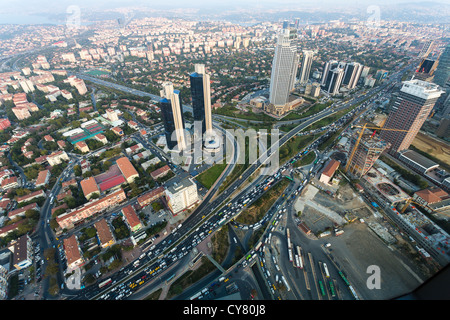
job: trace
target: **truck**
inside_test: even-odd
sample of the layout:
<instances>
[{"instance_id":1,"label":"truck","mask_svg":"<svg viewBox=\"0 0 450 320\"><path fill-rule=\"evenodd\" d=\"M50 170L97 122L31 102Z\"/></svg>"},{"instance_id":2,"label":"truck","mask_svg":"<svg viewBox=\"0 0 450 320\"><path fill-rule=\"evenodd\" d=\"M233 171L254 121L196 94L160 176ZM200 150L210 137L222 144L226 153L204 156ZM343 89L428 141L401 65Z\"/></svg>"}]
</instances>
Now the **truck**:
<instances>
[{"instance_id":1,"label":"truck","mask_svg":"<svg viewBox=\"0 0 450 320\"><path fill-rule=\"evenodd\" d=\"M281 277L283 282L285 286L287 291L290 291L290 287L287 282L284 276L282 275Z\"/></svg>"}]
</instances>

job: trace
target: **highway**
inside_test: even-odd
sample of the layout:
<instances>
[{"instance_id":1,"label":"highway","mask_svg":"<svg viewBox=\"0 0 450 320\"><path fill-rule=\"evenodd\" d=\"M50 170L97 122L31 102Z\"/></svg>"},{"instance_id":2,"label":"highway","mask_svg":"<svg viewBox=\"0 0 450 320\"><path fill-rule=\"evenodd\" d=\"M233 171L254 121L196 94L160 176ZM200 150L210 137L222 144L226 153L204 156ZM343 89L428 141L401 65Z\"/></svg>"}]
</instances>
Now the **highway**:
<instances>
[{"instance_id":1,"label":"highway","mask_svg":"<svg viewBox=\"0 0 450 320\"><path fill-rule=\"evenodd\" d=\"M129 265L123 268L111 277L112 283L106 287L106 292L93 285L78 292L69 291L65 294L75 294L72 299L96 299L108 294L108 299L124 298L125 293L130 294L129 290L135 291L142 285L154 278L161 272L183 257L207 236L229 221L242 211L242 204L246 197L245 192L241 192L226 204L232 211L224 213L223 206L231 194L245 182L263 163L269 159L269 155L277 155L277 149L268 148L264 154L254 163L249 166L239 179L235 181L225 190L212 201L205 199L199 206L183 223L179 228L166 237L163 241L152 247L150 252L138 258L138 265ZM390 80L379 87L373 88L364 95L356 97L337 107L329 107L309 118L282 137L279 141L279 148L308 126L328 116L361 102L370 96L374 96L391 84ZM272 176L268 176L265 181L281 179L279 173L287 168L285 164ZM126 89L131 93L139 95L140 91L121 87L120 91ZM96 81L106 82L111 87L111 83L97 79ZM153 95L145 94L154 98L159 98ZM293 158L299 158L300 153ZM113 83L113 87L120 86ZM214 211L219 213L211 215ZM273 178L278 174L277 178Z\"/></svg>"}]
</instances>

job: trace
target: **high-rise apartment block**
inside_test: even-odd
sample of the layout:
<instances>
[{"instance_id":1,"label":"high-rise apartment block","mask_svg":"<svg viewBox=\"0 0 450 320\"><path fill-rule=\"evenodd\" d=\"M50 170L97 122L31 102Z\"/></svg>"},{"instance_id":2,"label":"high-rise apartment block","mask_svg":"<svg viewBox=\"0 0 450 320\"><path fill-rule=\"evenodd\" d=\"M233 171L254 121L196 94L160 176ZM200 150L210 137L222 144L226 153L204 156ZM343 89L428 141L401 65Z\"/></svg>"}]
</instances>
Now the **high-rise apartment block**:
<instances>
[{"instance_id":1,"label":"high-rise apartment block","mask_svg":"<svg viewBox=\"0 0 450 320\"><path fill-rule=\"evenodd\" d=\"M199 201L197 190L197 186L194 181L190 178L186 178L180 181L174 181L167 186L165 193L167 200L168 205L173 214L175 215L191 207Z\"/></svg>"},{"instance_id":2,"label":"high-rise apartment block","mask_svg":"<svg viewBox=\"0 0 450 320\"><path fill-rule=\"evenodd\" d=\"M399 131L383 130L380 135L382 139L390 144L389 153L396 155L397 153L408 149L417 134L430 113L436 101L443 92L437 85L427 82L419 80L404 81L397 98L394 103L383 128L404 130L406 131Z\"/></svg>"}]
</instances>

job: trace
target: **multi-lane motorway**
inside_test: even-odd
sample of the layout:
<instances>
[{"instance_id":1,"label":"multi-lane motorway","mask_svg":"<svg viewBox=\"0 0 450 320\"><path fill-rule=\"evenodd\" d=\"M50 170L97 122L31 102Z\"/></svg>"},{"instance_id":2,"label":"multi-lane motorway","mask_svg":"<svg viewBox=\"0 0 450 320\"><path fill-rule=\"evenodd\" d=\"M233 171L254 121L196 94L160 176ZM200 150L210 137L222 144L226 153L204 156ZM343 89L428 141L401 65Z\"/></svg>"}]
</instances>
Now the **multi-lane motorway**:
<instances>
[{"instance_id":1,"label":"multi-lane motorway","mask_svg":"<svg viewBox=\"0 0 450 320\"><path fill-rule=\"evenodd\" d=\"M153 279L157 278L160 273L182 259L199 243L209 235L231 220L242 211L243 202L249 199L250 203L265 193L262 187L272 179L272 184L283 177L279 174L288 167L283 166L270 176L258 179L258 183L252 190L246 189L230 200L230 196L247 181L270 155L276 155L277 149L268 148L264 154L254 163L249 166L243 174L218 196L211 201L221 183L215 184L217 189L210 193L193 213L173 232L143 255L133 263L123 268L111 276L111 281L103 288L93 285L80 290L72 290L64 289L62 293L74 299L122 299L130 295L136 290ZM386 83L370 90L364 95L357 96L343 104L325 109L309 118L286 134L279 141L279 148L305 128L313 123L353 105L361 103L370 96L375 96L400 79L401 71L392 76ZM75 74L80 78L140 96L149 96L156 101L160 99L156 96L151 94L80 74ZM41 241L44 250L46 244L51 248L53 241L48 235L52 234L48 224L44 224ZM43 209L43 221L48 217L52 204L47 200ZM56 184L52 193L54 195L58 194L59 184ZM320 137L308 148L314 148L320 142ZM226 177L232 169L230 165L222 178ZM302 156L300 151L292 160L298 159ZM73 170L73 163L67 170ZM234 140L235 148L239 147ZM151 142L146 145L151 148ZM267 221L260 221L261 224ZM271 218L268 214L267 219Z\"/></svg>"}]
</instances>

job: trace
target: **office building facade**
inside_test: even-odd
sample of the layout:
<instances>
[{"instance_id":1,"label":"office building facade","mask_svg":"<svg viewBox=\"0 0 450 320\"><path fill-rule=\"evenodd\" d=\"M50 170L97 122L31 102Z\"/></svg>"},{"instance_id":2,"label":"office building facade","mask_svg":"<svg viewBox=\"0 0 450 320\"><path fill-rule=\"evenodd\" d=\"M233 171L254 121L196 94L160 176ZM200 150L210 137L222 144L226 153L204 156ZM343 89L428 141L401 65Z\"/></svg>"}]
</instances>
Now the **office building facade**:
<instances>
[{"instance_id":1,"label":"office building facade","mask_svg":"<svg viewBox=\"0 0 450 320\"><path fill-rule=\"evenodd\" d=\"M299 55L297 52L297 34L295 29L289 28L283 28L281 32L279 33L272 66L270 85L270 93L269 97L270 103L276 106L284 105L288 103L290 93L294 87L298 67Z\"/></svg>"},{"instance_id":2,"label":"office building facade","mask_svg":"<svg viewBox=\"0 0 450 320\"><path fill-rule=\"evenodd\" d=\"M326 87L328 87L329 83L329 79L331 79L331 70L335 69L339 64L339 62L335 60L331 60L326 63L324 67L323 74L322 72L321 86L325 88Z\"/></svg>"},{"instance_id":3,"label":"office building facade","mask_svg":"<svg viewBox=\"0 0 450 320\"><path fill-rule=\"evenodd\" d=\"M344 71L342 68L336 67L336 68L330 71L328 85L325 89L331 96L338 94L341 86L344 75Z\"/></svg>"},{"instance_id":4,"label":"office building facade","mask_svg":"<svg viewBox=\"0 0 450 320\"><path fill-rule=\"evenodd\" d=\"M447 85L450 80L450 44L448 44L442 53L439 58L439 63L435 71L435 76L433 80L433 82L442 87L442 88L446 88Z\"/></svg>"},{"instance_id":5,"label":"office building facade","mask_svg":"<svg viewBox=\"0 0 450 320\"><path fill-rule=\"evenodd\" d=\"M304 50L303 52L303 56L302 63L300 71L299 80L300 84L306 84L309 78L314 54L314 52L309 50Z\"/></svg>"},{"instance_id":6,"label":"office building facade","mask_svg":"<svg viewBox=\"0 0 450 320\"><path fill-rule=\"evenodd\" d=\"M350 163L348 168L350 173L357 177L361 177L367 173L372 167L375 162L381 154L389 145L378 137L373 135L372 133L364 134L363 135L358 145L356 146L356 142L360 132L356 132L351 139L351 145L350 150L354 151L355 145L356 149Z\"/></svg>"},{"instance_id":7,"label":"office building facade","mask_svg":"<svg viewBox=\"0 0 450 320\"><path fill-rule=\"evenodd\" d=\"M349 89L354 89L356 86L358 82L362 72L364 66L359 63L355 62L352 62L345 65L344 74L342 81L342 85L347 87Z\"/></svg>"},{"instance_id":8,"label":"office building facade","mask_svg":"<svg viewBox=\"0 0 450 320\"><path fill-rule=\"evenodd\" d=\"M443 92L437 85L419 80L404 81L399 94L392 107L385 124L383 128L405 130L409 132L384 130L381 133L381 139L390 143L389 154L396 155L400 152L408 149L418 132L429 115L437 100Z\"/></svg>"},{"instance_id":9,"label":"office building facade","mask_svg":"<svg viewBox=\"0 0 450 320\"><path fill-rule=\"evenodd\" d=\"M167 145L169 149L173 150L177 147L179 151L186 149L186 142L184 133L185 125L179 90L174 90L172 82L165 82L163 85L163 89L160 94L162 98L160 101L160 107L163 120L166 139Z\"/></svg>"},{"instance_id":10,"label":"office building facade","mask_svg":"<svg viewBox=\"0 0 450 320\"><path fill-rule=\"evenodd\" d=\"M192 100L193 116L195 122L201 122L201 132L194 132L195 137L203 138L205 134L211 133L212 127L211 104L210 76L205 71L205 66L202 64L195 64L195 72L190 75L190 80Z\"/></svg>"}]
</instances>

